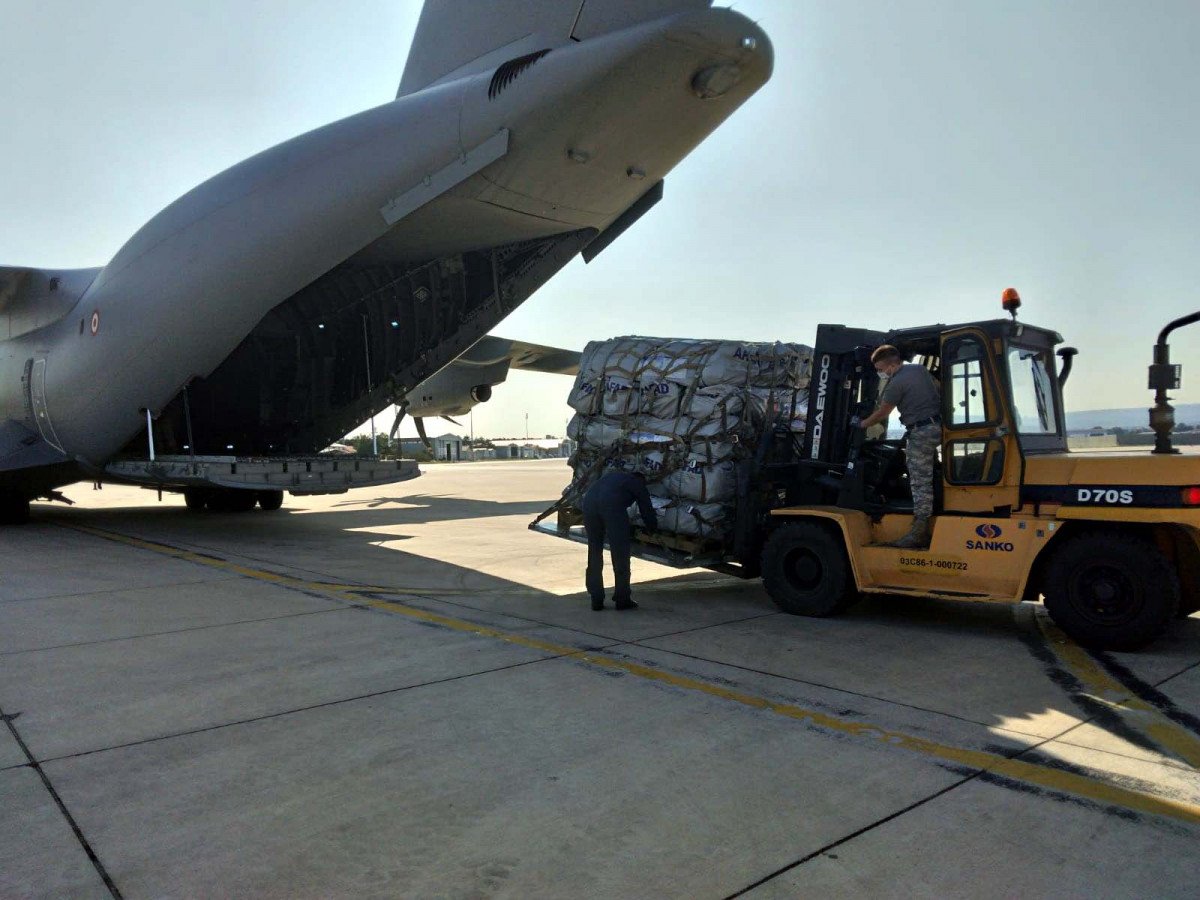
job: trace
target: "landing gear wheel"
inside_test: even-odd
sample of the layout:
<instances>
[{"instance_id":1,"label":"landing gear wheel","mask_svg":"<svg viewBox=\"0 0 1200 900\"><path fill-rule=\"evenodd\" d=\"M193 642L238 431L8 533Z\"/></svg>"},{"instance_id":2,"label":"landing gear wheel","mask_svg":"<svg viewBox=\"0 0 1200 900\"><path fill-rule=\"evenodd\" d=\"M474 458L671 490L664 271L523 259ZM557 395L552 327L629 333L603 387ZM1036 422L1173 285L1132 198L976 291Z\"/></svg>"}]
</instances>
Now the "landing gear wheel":
<instances>
[{"instance_id":1,"label":"landing gear wheel","mask_svg":"<svg viewBox=\"0 0 1200 900\"><path fill-rule=\"evenodd\" d=\"M254 508L257 498L257 492L252 490L232 489L222 489L214 489L208 496L207 501L208 508L215 512L247 512Z\"/></svg>"},{"instance_id":2,"label":"landing gear wheel","mask_svg":"<svg viewBox=\"0 0 1200 900\"><path fill-rule=\"evenodd\" d=\"M762 556L762 576L767 592L781 609L789 614L819 617L830 616L842 612L858 599L849 570L844 547L826 529L813 522L798 522L778 527L767 540Z\"/></svg>"},{"instance_id":3,"label":"landing gear wheel","mask_svg":"<svg viewBox=\"0 0 1200 900\"><path fill-rule=\"evenodd\" d=\"M194 488L189 488L184 490L183 495L187 509L194 512L199 511L203 511L207 505L207 492L202 489Z\"/></svg>"},{"instance_id":4,"label":"landing gear wheel","mask_svg":"<svg viewBox=\"0 0 1200 900\"><path fill-rule=\"evenodd\" d=\"M230 489L228 499L228 506L231 512L247 512L253 509L257 502L257 491Z\"/></svg>"},{"instance_id":5,"label":"landing gear wheel","mask_svg":"<svg viewBox=\"0 0 1200 900\"><path fill-rule=\"evenodd\" d=\"M1155 546L1137 537L1100 532L1089 532L1072 538L1057 550L1047 566L1044 588L1045 606L1056 624L1079 644L1093 649L1127 651L1145 646L1163 633L1180 606L1180 588L1177 576L1171 565Z\"/></svg>"},{"instance_id":6,"label":"landing gear wheel","mask_svg":"<svg viewBox=\"0 0 1200 900\"><path fill-rule=\"evenodd\" d=\"M283 491L262 490L257 492L257 501L260 508L264 511L274 511L281 508L283 501Z\"/></svg>"},{"instance_id":7,"label":"landing gear wheel","mask_svg":"<svg viewBox=\"0 0 1200 900\"><path fill-rule=\"evenodd\" d=\"M17 494L0 493L0 525L18 525L27 523L30 515L30 504L28 498Z\"/></svg>"}]
</instances>

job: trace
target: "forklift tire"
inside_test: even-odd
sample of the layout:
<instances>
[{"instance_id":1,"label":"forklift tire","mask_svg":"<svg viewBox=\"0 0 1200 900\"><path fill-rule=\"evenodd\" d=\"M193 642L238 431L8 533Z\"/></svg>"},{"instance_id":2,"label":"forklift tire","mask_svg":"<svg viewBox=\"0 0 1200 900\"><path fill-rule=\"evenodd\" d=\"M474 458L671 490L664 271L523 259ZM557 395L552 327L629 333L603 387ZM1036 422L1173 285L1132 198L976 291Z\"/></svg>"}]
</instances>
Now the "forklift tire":
<instances>
[{"instance_id":1,"label":"forklift tire","mask_svg":"<svg viewBox=\"0 0 1200 900\"><path fill-rule=\"evenodd\" d=\"M795 522L778 527L767 540L762 555L762 579L768 593L781 610L790 614L818 617L830 616L845 611L858 597L850 576L844 546L824 528L814 522Z\"/></svg>"},{"instance_id":2,"label":"forklift tire","mask_svg":"<svg viewBox=\"0 0 1200 900\"><path fill-rule=\"evenodd\" d=\"M260 508L264 511L274 511L280 509L283 503L284 496L283 491L267 490L262 490L257 492L257 501Z\"/></svg>"},{"instance_id":3,"label":"forklift tire","mask_svg":"<svg viewBox=\"0 0 1200 900\"><path fill-rule=\"evenodd\" d=\"M186 508L192 512L203 511L207 505L207 492L202 489L196 488L187 488L183 492Z\"/></svg>"},{"instance_id":4,"label":"forklift tire","mask_svg":"<svg viewBox=\"0 0 1200 900\"><path fill-rule=\"evenodd\" d=\"M1090 532L1073 537L1055 553L1047 565L1043 590L1045 606L1056 624L1083 647L1100 650L1128 651L1141 648L1161 635L1175 616L1180 604L1180 585L1173 567L1155 546L1134 536L1107 532Z\"/></svg>"}]
</instances>

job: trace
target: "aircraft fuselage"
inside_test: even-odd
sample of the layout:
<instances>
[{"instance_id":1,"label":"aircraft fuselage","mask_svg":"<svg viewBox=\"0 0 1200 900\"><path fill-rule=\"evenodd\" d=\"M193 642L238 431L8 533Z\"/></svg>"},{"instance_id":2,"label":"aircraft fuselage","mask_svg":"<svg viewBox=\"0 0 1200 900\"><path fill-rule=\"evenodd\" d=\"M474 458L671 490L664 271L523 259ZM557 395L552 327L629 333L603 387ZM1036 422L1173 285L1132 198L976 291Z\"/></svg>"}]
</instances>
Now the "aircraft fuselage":
<instances>
[{"instance_id":1,"label":"aircraft fuselage","mask_svg":"<svg viewBox=\"0 0 1200 900\"><path fill-rule=\"evenodd\" d=\"M380 409L461 352L623 213L769 77L773 54L765 34L746 18L729 10L708 9L659 19L484 71L470 71L282 143L226 170L172 203L135 234L58 320L0 343L0 419L24 423L85 472L95 472L146 428L146 409L179 444L186 424L195 444L223 444L239 452L314 451L342 434L345 421ZM456 319L435 313L427 327L421 305L454 303ZM191 383L197 394L182 423L181 391ZM725 91L705 99L704 91L732 80Z\"/></svg>"}]
</instances>

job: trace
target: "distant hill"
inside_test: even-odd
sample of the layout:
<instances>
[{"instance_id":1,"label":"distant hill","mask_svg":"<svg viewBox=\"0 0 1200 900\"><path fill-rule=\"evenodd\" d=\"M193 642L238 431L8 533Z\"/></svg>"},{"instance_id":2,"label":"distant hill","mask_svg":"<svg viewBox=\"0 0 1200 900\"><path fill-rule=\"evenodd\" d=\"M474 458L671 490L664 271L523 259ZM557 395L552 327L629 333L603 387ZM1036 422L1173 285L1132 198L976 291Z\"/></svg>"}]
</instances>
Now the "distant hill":
<instances>
[{"instance_id":1,"label":"distant hill","mask_svg":"<svg viewBox=\"0 0 1200 900\"><path fill-rule=\"evenodd\" d=\"M1068 431L1089 430L1097 427L1107 429L1118 427L1126 429L1148 429L1148 410L1151 404L1149 398L1145 407L1096 410L1085 410L1068 412L1067 423ZM1175 404L1175 419L1178 424L1200 424L1200 404Z\"/></svg>"}]
</instances>

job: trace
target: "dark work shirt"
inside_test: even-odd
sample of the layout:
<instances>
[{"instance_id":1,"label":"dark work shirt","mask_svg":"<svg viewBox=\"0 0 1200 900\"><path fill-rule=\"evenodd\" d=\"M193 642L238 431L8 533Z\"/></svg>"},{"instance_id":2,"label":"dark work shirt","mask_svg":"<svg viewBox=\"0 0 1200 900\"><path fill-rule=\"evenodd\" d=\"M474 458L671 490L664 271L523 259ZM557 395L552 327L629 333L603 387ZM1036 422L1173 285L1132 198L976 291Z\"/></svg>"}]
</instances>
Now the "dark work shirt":
<instances>
[{"instance_id":1,"label":"dark work shirt","mask_svg":"<svg viewBox=\"0 0 1200 900\"><path fill-rule=\"evenodd\" d=\"M599 513L609 513L619 510L623 512L636 501L643 521L651 531L657 530L657 517L644 479L628 473L610 470L587 490L583 502L585 511L590 508Z\"/></svg>"},{"instance_id":2,"label":"dark work shirt","mask_svg":"<svg viewBox=\"0 0 1200 900\"><path fill-rule=\"evenodd\" d=\"M913 422L927 419L940 414L941 408L938 389L927 369L923 365L913 364L905 364L889 379L880 398L880 403L890 403L899 409L901 423L906 426Z\"/></svg>"}]
</instances>

